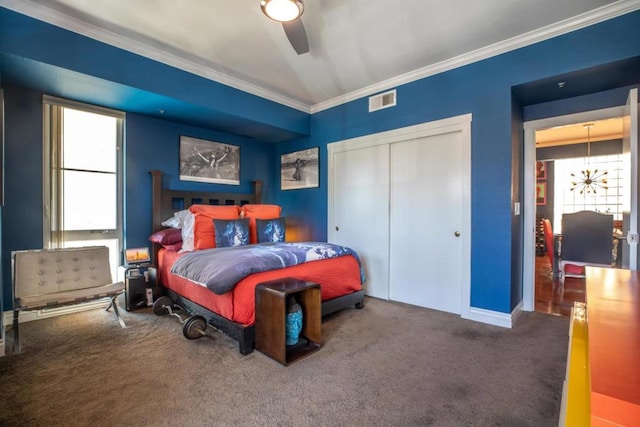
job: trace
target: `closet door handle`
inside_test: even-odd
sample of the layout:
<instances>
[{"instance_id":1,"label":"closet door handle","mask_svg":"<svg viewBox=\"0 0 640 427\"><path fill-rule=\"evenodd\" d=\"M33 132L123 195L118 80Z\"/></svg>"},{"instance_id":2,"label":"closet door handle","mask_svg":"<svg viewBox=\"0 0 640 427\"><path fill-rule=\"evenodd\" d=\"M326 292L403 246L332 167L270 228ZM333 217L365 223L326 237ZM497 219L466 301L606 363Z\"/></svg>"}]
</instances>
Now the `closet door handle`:
<instances>
[{"instance_id":1,"label":"closet door handle","mask_svg":"<svg viewBox=\"0 0 640 427\"><path fill-rule=\"evenodd\" d=\"M456 236L454 237L460 237L461 234L460 231L455 231L454 235Z\"/></svg>"},{"instance_id":2,"label":"closet door handle","mask_svg":"<svg viewBox=\"0 0 640 427\"><path fill-rule=\"evenodd\" d=\"M335 228L336 231L339 231L339 227L337 225Z\"/></svg>"}]
</instances>

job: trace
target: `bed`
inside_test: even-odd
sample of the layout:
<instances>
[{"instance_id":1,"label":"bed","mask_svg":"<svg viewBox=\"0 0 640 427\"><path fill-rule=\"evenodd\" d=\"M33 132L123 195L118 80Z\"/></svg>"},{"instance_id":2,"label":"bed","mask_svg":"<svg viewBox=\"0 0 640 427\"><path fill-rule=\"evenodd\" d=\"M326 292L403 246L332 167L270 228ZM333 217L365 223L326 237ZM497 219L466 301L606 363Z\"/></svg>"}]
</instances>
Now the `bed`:
<instances>
[{"instance_id":1,"label":"bed","mask_svg":"<svg viewBox=\"0 0 640 427\"><path fill-rule=\"evenodd\" d=\"M171 244L160 245L158 239L153 239L152 261L157 270L158 295L166 295L191 314L203 316L210 325L238 341L240 354L246 355L253 351L255 340L255 287L263 282L291 277L320 284L321 288L323 316L345 308L364 308L363 278L357 254L333 257L250 274L240 280L227 292L217 292L171 272L174 265L183 262L187 256L203 255L217 251L204 244L203 232L197 231L195 235L194 252L181 253ZM168 231L167 220L188 210L197 211L196 225L211 224L211 219L202 213L214 209L221 212L232 212L234 206L257 218L263 213L272 213L273 205L261 205L261 182L254 181L252 194L228 193L207 193L164 189L162 183L163 172L155 170L150 172L152 179L152 219L153 235ZM255 251L263 243L247 245ZM220 253L226 250L244 250L244 248L221 248ZM256 239L254 226L251 231L251 239ZM220 205L220 209L207 207ZM202 219L208 221L198 223Z\"/></svg>"}]
</instances>

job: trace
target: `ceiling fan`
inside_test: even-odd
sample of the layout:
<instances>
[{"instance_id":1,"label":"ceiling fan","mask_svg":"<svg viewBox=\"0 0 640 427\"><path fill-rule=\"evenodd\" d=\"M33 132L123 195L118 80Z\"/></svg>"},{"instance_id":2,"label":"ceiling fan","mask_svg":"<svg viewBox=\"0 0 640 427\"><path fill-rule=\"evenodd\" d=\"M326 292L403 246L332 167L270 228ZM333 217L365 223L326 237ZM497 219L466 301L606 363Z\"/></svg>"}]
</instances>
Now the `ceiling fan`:
<instances>
[{"instance_id":1,"label":"ceiling fan","mask_svg":"<svg viewBox=\"0 0 640 427\"><path fill-rule=\"evenodd\" d=\"M266 16L275 21L281 22L285 33L292 46L299 56L300 55L309 52L309 46L306 31L300 18L304 10L303 0L261 0L261 9Z\"/></svg>"}]
</instances>

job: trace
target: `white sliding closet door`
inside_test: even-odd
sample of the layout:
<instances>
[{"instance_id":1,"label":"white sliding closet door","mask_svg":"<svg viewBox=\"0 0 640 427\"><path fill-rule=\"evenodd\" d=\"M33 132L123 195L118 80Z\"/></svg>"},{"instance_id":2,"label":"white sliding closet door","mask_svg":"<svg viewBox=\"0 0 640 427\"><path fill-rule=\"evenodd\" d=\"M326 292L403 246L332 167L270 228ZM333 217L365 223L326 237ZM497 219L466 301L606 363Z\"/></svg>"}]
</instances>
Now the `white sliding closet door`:
<instances>
[{"instance_id":1,"label":"white sliding closet door","mask_svg":"<svg viewBox=\"0 0 640 427\"><path fill-rule=\"evenodd\" d=\"M471 118L469 114L350 139L329 144L328 241L351 247L359 253L367 275L366 294L374 297L393 300L454 313L469 317L470 309L470 273L471 185L470 178Z\"/></svg>"},{"instance_id":2,"label":"white sliding closet door","mask_svg":"<svg viewBox=\"0 0 640 427\"><path fill-rule=\"evenodd\" d=\"M465 236L461 234L469 231L464 224L463 153L463 132L450 132L392 143L390 150L390 299L424 307L460 314L462 310L464 269L468 269L468 256L463 254Z\"/></svg>"},{"instance_id":3,"label":"white sliding closet door","mask_svg":"<svg viewBox=\"0 0 640 427\"><path fill-rule=\"evenodd\" d=\"M352 248L358 252L366 274L365 293L370 296L385 299L389 299L388 260L389 252L388 247L389 225L388 221L389 189L388 179L389 167L389 147L386 145L366 147L347 151L333 152L331 161L332 165L331 184L333 189L329 215L330 215L329 241Z\"/></svg>"}]
</instances>

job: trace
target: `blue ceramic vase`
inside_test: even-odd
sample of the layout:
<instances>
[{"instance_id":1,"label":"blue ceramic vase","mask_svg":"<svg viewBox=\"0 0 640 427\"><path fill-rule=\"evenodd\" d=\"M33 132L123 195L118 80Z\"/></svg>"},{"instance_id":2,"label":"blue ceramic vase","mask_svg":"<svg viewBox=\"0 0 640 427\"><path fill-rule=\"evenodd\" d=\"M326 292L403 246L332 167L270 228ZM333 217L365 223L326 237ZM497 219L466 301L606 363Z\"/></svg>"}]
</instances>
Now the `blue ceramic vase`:
<instances>
[{"instance_id":1,"label":"blue ceramic vase","mask_svg":"<svg viewBox=\"0 0 640 427\"><path fill-rule=\"evenodd\" d=\"M303 315L301 307L292 296L288 301L286 319L286 346L294 345L298 343L303 323Z\"/></svg>"}]
</instances>

